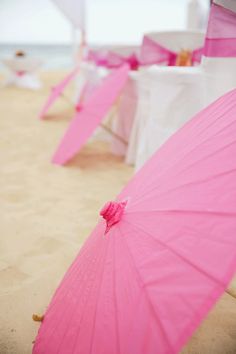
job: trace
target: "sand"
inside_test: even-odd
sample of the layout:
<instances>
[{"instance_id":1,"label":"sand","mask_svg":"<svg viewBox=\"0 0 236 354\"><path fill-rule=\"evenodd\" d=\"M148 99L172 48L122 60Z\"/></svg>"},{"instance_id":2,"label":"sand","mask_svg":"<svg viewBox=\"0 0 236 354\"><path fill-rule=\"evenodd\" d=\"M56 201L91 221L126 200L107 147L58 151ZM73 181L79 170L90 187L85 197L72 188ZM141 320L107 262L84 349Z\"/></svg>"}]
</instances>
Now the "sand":
<instances>
[{"instance_id":1,"label":"sand","mask_svg":"<svg viewBox=\"0 0 236 354\"><path fill-rule=\"evenodd\" d=\"M113 156L109 151L107 144L94 141L88 144L76 158L66 168L51 165L50 160L55 148L71 117L73 111L63 99L52 108L50 120L43 122L37 121L37 114L48 93L49 87L62 77L63 73L50 72L43 75L45 85L44 89L36 92L13 88L5 88L0 90L0 146L1 182L0 195L1 200L0 223L1 227L0 250L0 354L30 354L33 342L40 324L32 321L32 313L42 314L65 271L76 255L80 247L98 220L98 212L106 201L114 198L121 188L129 179L133 172L132 168L124 164L121 158ZM225 294L190 341L183 353L195 354L236 354L236 300Z\"/></svg>"}]
</instances>

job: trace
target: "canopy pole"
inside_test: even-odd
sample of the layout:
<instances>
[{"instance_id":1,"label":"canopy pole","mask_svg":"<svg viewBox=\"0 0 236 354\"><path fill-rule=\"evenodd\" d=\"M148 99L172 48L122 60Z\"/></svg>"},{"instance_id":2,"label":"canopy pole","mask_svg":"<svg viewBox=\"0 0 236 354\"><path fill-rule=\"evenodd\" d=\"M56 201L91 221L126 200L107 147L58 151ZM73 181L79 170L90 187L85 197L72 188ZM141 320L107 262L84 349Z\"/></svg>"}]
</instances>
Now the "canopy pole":
<instances>
[{"instance_id":1,"label":"canopy pole","mask_svg":"<svg viewBox=\"0 0 236 354\"><path fill-rule=\"evenodd\" d=\"M78 55L78 51L77 36L77 31L75 26L73 24L71 27L71 34L72 50L72 61L73 67L77 65L78 59L77 60Z\"/></svg>"}]
</instances>

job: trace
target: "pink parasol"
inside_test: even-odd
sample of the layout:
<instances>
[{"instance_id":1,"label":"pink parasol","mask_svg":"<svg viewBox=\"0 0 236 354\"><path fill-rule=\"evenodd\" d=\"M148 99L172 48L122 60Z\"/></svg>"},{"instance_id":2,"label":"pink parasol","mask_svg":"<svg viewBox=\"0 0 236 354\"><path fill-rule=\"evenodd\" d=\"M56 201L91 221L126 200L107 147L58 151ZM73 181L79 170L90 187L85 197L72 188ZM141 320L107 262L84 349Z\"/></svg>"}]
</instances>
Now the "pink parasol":
<instances>
[{"instance_id":1,"label":"pink parasol","mask_svg":"<svg viewBox=\"0 0 236 354\"><path fill-rule=\"evenodd\" d=\"M79 68L77 67L69 74L56 86L52 88L52 91L46 102L43 107L39 115L39 118L42 119L44 118L47 112L52 105L62 94L67 85L75 78L78 72Z\"/></svg>"},{"instance_id":2,"label":"pink parasol","mask_svg":"<svg viewBox=\"0 0 236 354\"><path fill-rule=\"evenodd\" d=\"M52 159L53 163L58 164L64 164L74 156L86 142L109 111L111 107L121 92L128 78L129 66L125 64L120 68L114 71L105 79L101 85L94 89L92 93L82 106L73 119Z\"/></svg>"},{"instance_id":3,"label":"pink parasol","mask_svg":"<svg viewBox=\"0 0 236 354\"><path fill-rule=\"evenodd\" d=\"M211 7L206 37L205 39L204 54L207 57L236 57L236 4L234 1L224 0L215 0L216 3L213 3Z\"/></svg>"},{"instance_id":4,"label":"pink parasol","mask_svg":"<svg viewBox=\"0 0 236 354\"><path fill-rule=\"evenodd\" d=\"M167 63L168 66L174 66L178 55L179 54L166 48L147 36L144 36L143 41L141 48L140 59L140 63L143 65L149 65L156 64ZM200 63L202 54L203 48L198 48L194 50L193 50L191 54L191 59L193 63Z\"/></svg>"},{"instance_id":5,"label":"pink parasol","mask_svg":"<svg viewBox=\"0 0 236 354\"><path fill-rule=\"evenodd\" d=\"M236 114L236 89L221 98L198 114L171 138L161 148L134 177L114 202L109 202L100 213L105 220L101 220L66 274L49 305L34 345L33 354L73 354L131 354L178 353L212 307L225 290L236 270Z\"/></svg>"}]
</instances>

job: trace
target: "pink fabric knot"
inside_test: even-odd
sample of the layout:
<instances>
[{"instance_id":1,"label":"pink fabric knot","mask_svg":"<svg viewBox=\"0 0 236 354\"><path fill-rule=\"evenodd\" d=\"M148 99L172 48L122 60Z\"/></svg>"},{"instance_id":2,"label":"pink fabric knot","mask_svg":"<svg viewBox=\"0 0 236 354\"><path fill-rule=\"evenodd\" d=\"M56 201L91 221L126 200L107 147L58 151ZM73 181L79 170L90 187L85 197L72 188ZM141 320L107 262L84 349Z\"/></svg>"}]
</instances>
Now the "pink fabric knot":
<instances>
[{"instance_id":1,"label":"pink fabric knot","mask_svg":"<svg viewBox=\"0 0 236 354\"><path fill-rule=\"evenodd\" d=\"M76 112L80 112L82 110L83 106L81 103L78 103L75 107Z\"/></svg>"},{"instance_id":2,"label":"pink fabric knot","mask_svg":"<svg viewBox=\"0 0 236 354\"><path fill-rule=\"evenodd\" d=\"M17 71L16 74L18 77L22 77L25 73L25 71Z\"/></svg>"},{"instance_id":3,"label":"pink fabric knot","mask_svg":"<svg viewBox=\"0 0 236 354\"><path fill-rule=\"evenodd\" d=\"M111 202L107 202L102 209L101 208L100 214L106 221L106 226L105 235L109 231L111 227L120 221L124 212L127 202L128 201L120 202L113 202L109 201Z\"/></svg>"},{"instance_id":4,"label":"pink fabric knot","mask_svg":"<svg viewBox=\"0 0 236 354\"><path fill-rule=\"evenodd\" d=\"M138 70L140 64L138 59L136 55L134 54L133 54L125 60L129 65L131 70Z\"/></svg>"}]
</instances>

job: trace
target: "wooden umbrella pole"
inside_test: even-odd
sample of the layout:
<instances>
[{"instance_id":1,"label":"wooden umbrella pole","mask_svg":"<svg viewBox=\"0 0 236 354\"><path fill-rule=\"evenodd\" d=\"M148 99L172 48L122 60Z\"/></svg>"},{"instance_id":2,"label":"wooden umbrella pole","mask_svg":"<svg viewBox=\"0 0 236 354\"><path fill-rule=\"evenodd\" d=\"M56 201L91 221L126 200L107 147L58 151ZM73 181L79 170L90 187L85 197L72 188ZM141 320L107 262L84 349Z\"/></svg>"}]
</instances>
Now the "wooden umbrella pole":
<instances>
[{"instance_id":1,"label":"wooden umbrella pole","mask_svg":"<svg viewBox=\"0 0 236 354\"><path fill-rule=\"evenodd\" d=\"M71 106L74 107L74 104L70 98L62 92L61 91L60 95L70 106L71 108Z\"/></svg>"},{"instance_id":2,"label":"wooden umbrella pole","mask_svg":"<svg viewBox=\"0 0 236 354\"><path fill-rule=\"evenodd\" d=\"M119 135L114 132L114 131L104 124L102 123L100 123L100 126L109 133L113 136L118 140L122 142L124 145L128 145L128 142Z\"/></svg>"},{"instance_id":3,"label":"wooden umbrella pole","mask_svg":"<svg viewBox=\"0 0 236 354\"><path fill-rule=\"evenodd\" d=\"M128 145L128 142L119 135L117 134L110 128L104 124L102 123L99 124L99 125L110 134L114 137L121 142L126 145ZM60 94L62 98L66 100L66 101L69 105L74 107L75 109L75 106L71 99L67 97L64 93L62 93Z\"/></svg>"},{"instance_id":4,"label":"wooden umbrella pole","mask_svg":"<svg viewBox=\"0 0 236 354\"><path fill-rule=\"evenodd\" d=\"M125 145L127 146L128 144L128 142L122 137L118 134L116 133L110 128L106 125L102 123L100 123L100 126L109 133L115 138L121 142ZM113 108L112 112L110 114L110 119L112 119L116 113L118 109L120 98L120 96L119 96L114 104L112 108Z\"/></svg>"},{"instance_id":5,"label":"wooden umbrella pole","mask_svg":"<svg viewBox=\"0 0 236 354\"><path fill-rule=\"evenodd\" d=\"M224 291L232 297L236 299L236 291L233 290L229 288L228 288Z\"/></svg>"}]
</instances>

